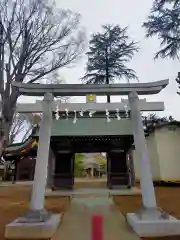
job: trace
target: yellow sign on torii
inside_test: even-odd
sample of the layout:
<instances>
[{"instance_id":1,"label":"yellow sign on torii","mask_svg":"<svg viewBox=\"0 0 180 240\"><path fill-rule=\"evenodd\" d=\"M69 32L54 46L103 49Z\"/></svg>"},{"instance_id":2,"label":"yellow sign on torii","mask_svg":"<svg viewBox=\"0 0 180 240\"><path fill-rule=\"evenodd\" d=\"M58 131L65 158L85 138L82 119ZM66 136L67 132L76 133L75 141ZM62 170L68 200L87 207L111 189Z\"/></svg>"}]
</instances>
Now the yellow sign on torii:
<instances>
[{"instance_id":1,"label":"yellow sign on torii","mask_svg":"<svg viewBox=\"0 0 180 240\"><path fill-rule=\"evenodd\" d=\"M96 103L96 95L94 94L88 94L86 97L86 102L89 103Z\"/></svg>"}]
</instances>

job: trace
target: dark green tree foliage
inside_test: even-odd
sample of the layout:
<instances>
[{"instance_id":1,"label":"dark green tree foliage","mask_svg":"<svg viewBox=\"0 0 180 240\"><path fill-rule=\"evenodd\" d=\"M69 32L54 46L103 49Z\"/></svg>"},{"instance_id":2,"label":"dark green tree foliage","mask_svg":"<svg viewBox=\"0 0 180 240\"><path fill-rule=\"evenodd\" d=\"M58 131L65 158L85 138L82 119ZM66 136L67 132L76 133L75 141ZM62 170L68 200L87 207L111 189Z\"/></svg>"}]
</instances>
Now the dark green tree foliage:
<instances>
[{"instance_id":1,"label":"dark green tree foliage","mask_svg":"<svg viewBox=\"0 0 180 240\"><path fill-rule=\"evenodd\" d=\"M78 177L84 177L85 172L83 166L83 162L85 158L84 154L78 153L76 153L75 156L75 167L74 165L75 169L75 176Z\"/></svg>"},{"instance_id":2,"label":"dark green tree foliage","mask_svg":"<svg viewBox=\"0 0 180 240\"><path fill-rule=\"evenodd\" d=\"M128 79L137 78L135 71L127 66L127 64L138 50L137 43L129 39L129 37L127 34L127 28L121 28L120 26L104 25L102 33L97 33L93 35L89 43L89 50L87 53L88 59L85 76L81 79L87 84L108 84L113 83L116 78L122 79L124 77Z\"/></svg>"},{"instance_id":3,"label":"dark green tree foliage","mask_svg":"<svg viewBox=\"0 0 180 240\"><path fill-rule=\"evenodd\" d=\"M178 72L178 74L176 78L176 82L177 82L179 86L178 87L180 90L180 72ZM179 94L180 96L180 92L176 92Z\"/></svg>"},{"instance_id":4,"label":"dark green tree foliage","mask_svg":"<svg viewBox=\"0 0 180 240\"><path fill-rule=\"evenodd\" d=\"M154 0L153 5L154 8L162 9L165 5L170 4L174 7L178 7L180 5L180 1L178 0Z\"/></svg>"},{"instance_id":5,"label":"dark green tree foliage","mask_svg":"<svg viewBox=\"0 0 180 240\"><path fill-rule=\"evenodd\" d=\"M164 58L169 57L174 59L179 57L180 41L180 0L154 0L152 8L146 22L143 23L143 26L146 30L146 36L148 37L157 36L160 41L160 50L156 53L155 58L161 57Z\"/></svg>"},{"instance_id":6,"label":"dark green tree foliage","mask_svg":"<svg viewBox=\"0 0 180 240\"><path fill-rule=\"evenodd\" d=\"M161 117L156 115L156 113L152 113L147 116L142 116L143 126L144 124L144 130L145 134L147 134L153 131L156 127L164 125L169 123L175 121L173 117L172 116L166 117Z\"/></svg>"},{"instance_id":7,"label":"dark green tree foliage","mask_svg":"<svg viewBox=\"0 0 180 240\"><path fill-rule=\"evenodd\" d=\"M167 122L172 121L172 117L160 117L155 114L157 113L152 113L147 116L142 116L143 125L145 126L145 130L146 129L157 126L158 125L160 125L164 123L169 123Z\"/></svg>"}]
</instances>

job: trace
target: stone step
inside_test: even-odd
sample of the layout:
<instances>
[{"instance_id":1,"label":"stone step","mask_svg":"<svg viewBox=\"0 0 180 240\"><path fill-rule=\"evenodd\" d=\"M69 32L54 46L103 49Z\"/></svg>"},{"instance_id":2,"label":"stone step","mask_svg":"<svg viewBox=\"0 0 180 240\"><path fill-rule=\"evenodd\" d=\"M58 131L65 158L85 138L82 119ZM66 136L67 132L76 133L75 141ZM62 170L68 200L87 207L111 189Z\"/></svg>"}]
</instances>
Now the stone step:
<instances>
[{"instance_id":1,"label":"stone step","mask_svg":"<svg viewBox=\"0 0 180 240\"><path fill-rule=\"evenodd\" d=\"M61 196L69 196L75 198L80 196L81 197L86 198L86 196L101 197L117 196L122 195L137 195L141 194L141 190L138 188L134 187L130 189L111 189L102 188L98 189L94 188L84 188L69 190L62 190L52 191L51 189L47 189L46 192L46 196L50 197Z\"/></svg>"},{"instance_id":2,"label":"stone step","mask_svg":"<svg viewBox=\"0 0 180 240\"><path fill-rule=\"evenodd\" d=\"M72 197L73 199L80 198L93 198L91 197L96 198L99 197L97 198L102 197L109 198L110 196L110 194L108 193L99 193L93 192L95 193L91 192L93 193L81 194L73 194Z\"/></svg>"}]
</instances>

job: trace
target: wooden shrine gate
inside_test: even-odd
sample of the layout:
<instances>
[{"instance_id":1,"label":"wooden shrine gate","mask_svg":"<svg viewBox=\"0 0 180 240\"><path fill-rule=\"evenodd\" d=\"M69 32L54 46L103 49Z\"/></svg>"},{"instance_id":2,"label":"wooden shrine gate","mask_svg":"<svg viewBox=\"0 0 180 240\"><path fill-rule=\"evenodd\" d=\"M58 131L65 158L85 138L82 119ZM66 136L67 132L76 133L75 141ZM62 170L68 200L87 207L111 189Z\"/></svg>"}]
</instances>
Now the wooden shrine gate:
<instances>
[{"instance_id":1,"label":"wooden shrine gate","mask_svg":"<svg viewBox=\"0 0 180 240\"><path fill-rule=\"evenodd\" d=\"M52 189L73 189L74 183L74 167L75 153L82 153L107 152L107 187L111 189L114 188L120 188L124 186L130 187L129 174L126 158L127 154L125 149L129 149L133 142L133 138L129 135L124 136L110 136L106 137L102 136L89 137L91 136L81 137L70 137L72 138L62 137L64 138L59 137L52 139L51 146L55 156L55 167L54 171L52 175L53 181L53 185Z\"/></svg>"}]
</instances>

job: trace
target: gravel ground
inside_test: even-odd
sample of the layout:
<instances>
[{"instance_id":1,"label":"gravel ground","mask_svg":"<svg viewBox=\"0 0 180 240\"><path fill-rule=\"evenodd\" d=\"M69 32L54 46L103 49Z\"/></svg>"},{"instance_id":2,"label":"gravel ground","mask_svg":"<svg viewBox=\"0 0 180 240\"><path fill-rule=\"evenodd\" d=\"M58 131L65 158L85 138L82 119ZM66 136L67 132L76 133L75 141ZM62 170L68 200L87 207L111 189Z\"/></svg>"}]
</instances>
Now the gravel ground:
<instances>
[{"instance_id":1,"label":"gravel ground","mask_svg":"<svg viewBox=\"0 0 180 240\"><path fill-rule=\"evenodd\" d=\"M156 193L157 203L159 207L168 213L177 218L180 219L180 187L156 187ZM140 208L141 204L141 196L117 196L119 197L114 197L114 200L122 214L125 216L127 212L135 212ZM180 236L175 236L173 237L153 238L153 240L180 240ZM145 240L150 240L147 238L145 238Z\"/></svg>"},{"instance_id":2,"label":"gravel ground","mask_svg":"<svg viewBox=\"0 0 180 240\"><path fill-rule=\"evenodd\" d=\"M21 215L27 211L31 192L31 186L16 185L12 186L0 186L0 239L4 240L4 231L5 225ZM156 187L157 202L160 207L167 212L172 215L179 219L180 219L180 187ZM128 212L132 212L136 211L140 208L141 204L141 196L119 196L114 198L114 200L122 214L124 215ZM47 209L55 213L63 213L68 209L69 205L69 198L56 198L51 197L46 199L45 204ZM177 237L153 238L153 240L180 240L180 236ZM86 183L80 183L76 188L82 187L86 187ZM98 183L95 187L103 187L103 183Z\"/></svg>"}]
</instances>

